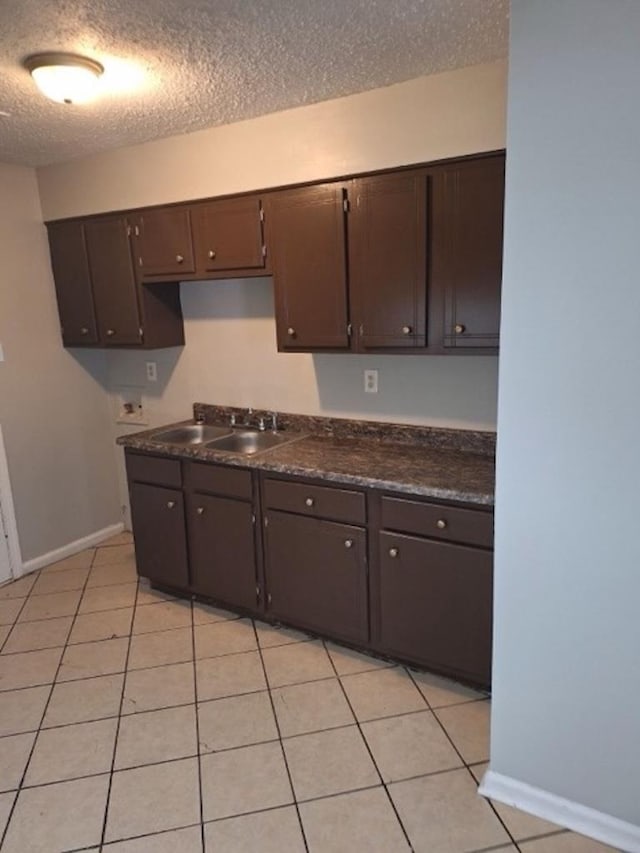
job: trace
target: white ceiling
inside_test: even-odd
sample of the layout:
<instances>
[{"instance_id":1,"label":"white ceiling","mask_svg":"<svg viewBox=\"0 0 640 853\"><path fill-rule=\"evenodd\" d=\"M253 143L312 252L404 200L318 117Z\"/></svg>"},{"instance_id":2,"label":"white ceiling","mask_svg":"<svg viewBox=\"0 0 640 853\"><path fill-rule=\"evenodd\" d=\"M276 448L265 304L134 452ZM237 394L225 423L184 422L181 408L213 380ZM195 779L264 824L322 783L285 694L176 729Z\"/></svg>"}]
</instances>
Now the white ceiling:
<instances>
[{"instance_id":1,"label":"white ceiling","mask_svg":"<svg viewBox=\"0 0 640 853\"><path fill-rule=\"evenodd\" d=\"M503 58L507 54L508 0L0 0L0 110L11 115L0 117L0 162L40 165L72 159L90 153L249 118L279 110L359 92L432 73ZM103 94L88 106L70 106L50 103L37 90L21 62L28 54L51 50L62 50L84 54L104 64Z\"/></svg>"}]
</instances>

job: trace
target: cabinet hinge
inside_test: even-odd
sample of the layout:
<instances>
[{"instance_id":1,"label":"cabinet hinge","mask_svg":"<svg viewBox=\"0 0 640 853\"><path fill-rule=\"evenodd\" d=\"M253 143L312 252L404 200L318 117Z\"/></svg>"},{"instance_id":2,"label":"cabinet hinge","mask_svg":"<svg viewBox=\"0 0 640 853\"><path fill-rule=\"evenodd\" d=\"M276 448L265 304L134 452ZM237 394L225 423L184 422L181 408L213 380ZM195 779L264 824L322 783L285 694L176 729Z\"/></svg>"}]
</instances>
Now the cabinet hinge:
<instances>
[{"instance_id":1,"label":"cabinet hinge","mask_svg":"<svg viewBox=\"0 0 640 853\"><path fill-rule=\"evenodd\" d=\"M343 209L346 214L350 211L350 203L348 198L344 198L343 201Z\"/></svg>"},{"instance_id":2,"label":"cabinet hinge","mask_svg":"<svg viewBox=\"0 0 640 853\"><path fill-rule=\"evenodd\" d=\"M259 209L259 217L261 222L264 222L265 218L264 214L264 210L261 205Z\"/></svg>"},{"instance_id":3,"label":"cabinet hinge","mask_svg":"<svg viewBox=\"0 0 640 853\"><path fill-rule=\"evenodd\" d=\"M139 337L142 339L144 336L143 328L141 327L139 327Z\"/></svg>"},{"instance_id":4,"label":"cabinet hinge","mask_svg":"<svg viewBox=\"0 0 640 853\"><path fill-rule=\"evenodd\" d=\"M268 527L268 519L266 516L264 519L264 526L265 528Z\"/></svg>"},{"instance_id":5,"label":"cabinet hinge","mask_svg":"<svg viewBox=\"0 0 640 853\"><path fill-rule=\"evenodd\" d=\"M130 225L127 225L126 230L127 236L130 237L131 237L132 231L132 229Z\"/></svg>"},{"instance_id":6,"label":"cabinet hinge","mask_svg":"<svg viewBox=\"0 0 640 853\"><path fill-rule=\"evenodd\" d=\"M270 605L271 605L272 601L272 597L271 593L268 593L267 596L267 604Z\"/></svg>"},{"instance_id":7,"label":"cabinet hinge","mask_svg":"<svg viewBox=\"0 0 640 853\"><path fill-rule=\"evenodd\" d=\"M353 329L352 327L352 323L348 323L347 326L347 335L350 337L352 334Z\"/></svg>"},{"instance_id":8,"label":"cabinet hinge","mask_svg":"<svg viewBox=\"0 0 640 853\"><path fill-rule=\"evenodd\" d=\"M251 518L252 524L256 525L256 515L254 514L252 514Z\"/></svg>"},{"instance_id":9,"label":"cabinet hinge","mask_svg":"<svg viewBox=\"0 0 640 853\"><path fill-rule=\"evenodd\" d=\"M256 585L255 592L256 590L256 602L258 603L260 600L261 594L261 590L259 585Z\"/></svg>"},{"instance_id":10,"label":"cabinet hinge","mask_svg":"<svg viewBox=\"0 0 640 853\"><path fill-rule=\"evenodd\" d=\"M138 259L139 266L142 267L143 265L143 260L141 256L139 256Z\"/></svg>"},{"instance_id":11,"label":"cabinet hinge","mask_svg":"<svg viewBox=\"0 0 640 853\"><path fill-rule=\"evenodd\" d=\"M267 249L266 245L263 244L262 247L262 254L263 258L266 258L267 256Z\"/></svg>"},{"instance_id":12,"label":"cabinet hinge","mask_svg":"<svg viewBox=\"0 0 640 853\"><path fill-rule=\"evenodd\" d=\"M140 236L140 232L139 227L137 224L134 228L134 232L136 237Z\"/></svg>"}]
</instances>

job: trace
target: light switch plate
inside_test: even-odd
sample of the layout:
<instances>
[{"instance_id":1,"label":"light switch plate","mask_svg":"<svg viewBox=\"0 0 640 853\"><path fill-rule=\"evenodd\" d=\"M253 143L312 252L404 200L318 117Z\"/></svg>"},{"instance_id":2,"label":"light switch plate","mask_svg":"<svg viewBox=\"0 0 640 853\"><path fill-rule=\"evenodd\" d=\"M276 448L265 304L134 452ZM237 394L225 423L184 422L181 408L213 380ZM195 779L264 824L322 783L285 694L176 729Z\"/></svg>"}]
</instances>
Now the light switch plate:
<instances>
[{"instance_id":1,"label":"light switch plate","mask_svg":"<svg viewBox=\"0 0 640 853\"><path fill-rule=\"evenodd\" d=\"M364 391L367 393L371 393L378 394L378 369L368 369L364 371Z\"/></svg>"}]
</instances>

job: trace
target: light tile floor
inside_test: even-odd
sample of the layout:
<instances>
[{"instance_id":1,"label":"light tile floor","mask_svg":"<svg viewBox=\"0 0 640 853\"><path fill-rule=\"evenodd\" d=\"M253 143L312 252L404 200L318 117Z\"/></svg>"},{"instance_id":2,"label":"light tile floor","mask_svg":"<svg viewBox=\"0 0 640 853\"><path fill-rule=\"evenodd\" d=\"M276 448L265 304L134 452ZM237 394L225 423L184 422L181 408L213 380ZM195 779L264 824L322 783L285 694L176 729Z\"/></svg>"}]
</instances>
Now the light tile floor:
<instances>
[{"instance_id":1,"label":"light tile floor","mask_svg":"<svg viewBox=\"0 0 640 853\"><path fill-rule=\"evenodd\" d=\"M476 794L488 757L489 702L482 694L436 677L362 655L289 629L274 627L198 603L175 600L138 581L130 535L124 535L0 588L0 832L2 853L54 853L83 850L110 853L392 853L460 853L464 851L519 850L523 853L596 853L610 849L506 806L489 803Z\"/></svg>"}]
</instances>

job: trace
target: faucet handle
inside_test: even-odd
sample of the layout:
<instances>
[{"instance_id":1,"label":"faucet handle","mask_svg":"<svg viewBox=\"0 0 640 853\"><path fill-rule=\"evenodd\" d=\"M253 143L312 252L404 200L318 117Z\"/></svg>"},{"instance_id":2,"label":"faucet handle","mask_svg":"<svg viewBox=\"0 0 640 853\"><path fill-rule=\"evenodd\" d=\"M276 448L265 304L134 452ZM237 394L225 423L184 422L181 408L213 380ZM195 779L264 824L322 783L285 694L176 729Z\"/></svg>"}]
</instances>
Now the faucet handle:
<instances>
[{"instance_id":1,"label":"faucet handle","mask_svg":"<svg viewBox=\"0 0 640 853\"><path fill-rule=\"evenodd\" d=\"M268 414L271 418L271 427L273 432L277 432L278 422L278 413L275 411L273 411Z\"/></svg>"},{"instance_id":2,"label":"faucet handle","mask_svg":"<svg viewBox=\"0 0 640 853\"><path fill-rule=\"evenodd\" d=\"M236 414L234 413L232 413L230 417L230 426L232 426L232 427L236 425Z\"/></svg>"},{"instance_id":3,"label":"faucet handle","mask_svg":"<svg viewBox=\"0 0 640 853\"><path fill-rule=\"evenodd\" d=\"M198 424L204 424L205 420L205 416L202 412L198 412L195 418L195 423Z\"/></svg>"},{"instance_id":4,"label":"faucet handle","mask_svg":"<svg viewBox=\"0 0 640 853\"><path fill-rule=\"evenodd\" d=\"M262 416L258 418L258 428L260 432L265 431L265 418L266 417Z\"/></svg>"}]
</instances>

